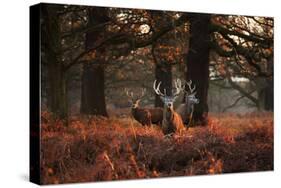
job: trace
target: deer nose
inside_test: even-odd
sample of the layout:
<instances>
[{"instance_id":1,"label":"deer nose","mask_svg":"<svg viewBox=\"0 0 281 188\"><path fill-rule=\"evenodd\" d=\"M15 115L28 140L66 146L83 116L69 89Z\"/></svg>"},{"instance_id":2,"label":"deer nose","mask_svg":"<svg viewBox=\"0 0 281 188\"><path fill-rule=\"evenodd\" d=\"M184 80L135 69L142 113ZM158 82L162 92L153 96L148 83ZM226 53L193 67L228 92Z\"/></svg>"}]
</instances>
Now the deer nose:
<instances>
[{"instance_id":1,"label":"deer nose","mask_svg":"<svg viewBox=\"0 0 281 188\"><path fill-rule=\"evenodd\" d=\"M171 107L172 106L171 103L168 103L168 107Z\"/></svg>"}]
</instances>

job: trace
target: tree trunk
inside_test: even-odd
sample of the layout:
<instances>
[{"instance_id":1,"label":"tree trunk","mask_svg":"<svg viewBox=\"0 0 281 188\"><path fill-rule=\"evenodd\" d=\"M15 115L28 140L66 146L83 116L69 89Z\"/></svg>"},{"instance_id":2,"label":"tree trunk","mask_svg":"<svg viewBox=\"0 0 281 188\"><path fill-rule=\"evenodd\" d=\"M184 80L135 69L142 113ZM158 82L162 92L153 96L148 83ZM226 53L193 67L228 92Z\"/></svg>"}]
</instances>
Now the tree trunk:
<instances>
[{"instance_id":1,"label":"tree trunk","mask_svg":"<svg viewBox=\"0 0 281 188\"><path fill-rule=\"evenodd\" d=\"M48 86L47 95L47 101L48 109L54 114L55 118L59 118L67 121L68 114L67 96L66 79L66 74L64 70L64 64L60 61L61 57L61 42L60 44L61 38L59 26L59 18L57 14L60 9L60 6L48 5L43 5L42 8L43 21L42 24L42 40L43 48L42 59L46 61L47 73L47 82Z\"/></svg>"},{"instance_id":2,"label":"tree trunk","mask_svg":"<svg viewBox=\"0 0 281 188\"><path fill-rule=\"evenodd\" d=\"M274 83L273 76L272 74L272 78L267 78L266 83L267 83L267 87L265 93L265 102L264 106L265 110L270 111L274 111ZM269 72L272 72L273 75L274 71L273 68L274 70L273 56L269 59L268 63L268 67L267 67Z\"/></svg>"},{"instance_id":3,"label":"tree trunk","mask_svg":"<svg viewBox=\"0 0 281 188\"><path fill-rule=\"evenodd\" d=\"M104 68L103 63L101 59L94 59L93 61L87 64L84 64L83 68L81 90L81 113L94 115L98 115L107 116L106 106L105 101L105 91L104 79L105 81L104 72ZM92 26L101 24L107 22L108 18L106 14L106 8L96 8L90 10L89 15L89 22ZM103 28L98 31L94 31L86 33L86 50L87 50L94 46L99 38L104 32ZM101 53L101 51L98 52Z\"/></svg>"},{"instance_id":4,"label":"tree trunk","mask_svg":"<svg viewBox=\"0 0 281 188\"><path fill-rule=\"evenodd\" d=\"M258 103L257 107L260 112L260 110L273 111L273 94L274 96L273 89L273 80L271 79L267 79L265 80L266 86L258 92Z\"/></svg>"},{"instance_id":5,"label":"tree trunk","mask_svg":"<svg viewBox=\"0 0 281 188\"><path fill-rule=\"evenodd\" d=\"M155 78L157 81L157 85L161 80L160 91L162 91L164 94L164 87L166 90L167 95L172 95L172 66L166 63L162 63L162 64L157 63L155 69ZM155 107L163 107L164 105L159 96L156 93L155 98Z\"/></svg>"},{"instance_id":6,"label":"tree trunk","mask_svg":"<svg viewBox=\"0 0 281 188\"><path fill-rule=\"evenodd\" d=\"M207 98L208 94L209 80L209 46L210 36L209 31L210 19L210 15L205 14L205 15L194 14L190 14L190 35L189 50L186 61L187 65L187 70L186 77L187 81L190 80L196 85L197 97L200 101L198 105L196 103L193 115L195 122L205 125L207 123L208 109Z\"/></svg>"},{"instance_id":7,"label":"tree trunk","mask_svg":"<svg viewBox=\"0 0 281 188\"><path fill-rule=\"evenodd\" d=\"M265 95L265 102L264 106L265 110L269 111L273 111L274 109L274 102L273 98L274 100L273 80L271 79L272 80L268 80L268 87L266 88Z\"/></svg>"},{"instance_id":8,"label":"tree trunk","mask_svg":"<svg viewBox=\"0 0 281 188\"><path fill-rule=\"evenodd\" d=\"M54 63L49 63L48 72L48 85L49 83L48 101L49 107L51 111L55 116L57 118L63 119L67 119L68 115L68 107L67 98L66 77L61 65L61 64L52 62Z\"/></svg>"},{"instance_id":9,"label":"tree trunk","mask_svg":"<svg viewBox=\"0 0 281 188\"><path fill-rule=\"evenodd\" d=\"M105 105L105 97L104 88L105 90L104 81L104 67L101 65L84 65L83 69L82 82L81 110L81 113L85 114L98 115L107 116L107 113Z\"/></svg>"}]
</instances>

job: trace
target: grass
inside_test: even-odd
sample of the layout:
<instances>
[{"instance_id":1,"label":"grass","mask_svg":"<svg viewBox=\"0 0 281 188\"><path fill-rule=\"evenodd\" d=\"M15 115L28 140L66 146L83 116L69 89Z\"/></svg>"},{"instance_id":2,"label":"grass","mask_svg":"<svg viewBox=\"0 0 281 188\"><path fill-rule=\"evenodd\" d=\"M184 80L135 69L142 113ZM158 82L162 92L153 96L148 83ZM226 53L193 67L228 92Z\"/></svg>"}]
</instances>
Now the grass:
<instances>
[{"instance_id":1,"label":"grass","mask_svg":"<svg viewBox=\"0 0 281 188\"><path fill-rule=\"evenodd\" d=\"M91 119L84 117L71 117L69 121L69 127L64 127L62 122L53 120L47 112L42 113L44 119L41 130L41 183L46 184L97 181L117 180L147 178L175 176L180 176L227 173L256 171L273 170L273 113L248 114L244 115L228 114L210 114L208 125L203 127L192 127L180 135L176 134L171 137L164 137L160 127L155 126L151 127L144 127L130 118L110 118L92 117Z\"/></svg>"}]
</instances>

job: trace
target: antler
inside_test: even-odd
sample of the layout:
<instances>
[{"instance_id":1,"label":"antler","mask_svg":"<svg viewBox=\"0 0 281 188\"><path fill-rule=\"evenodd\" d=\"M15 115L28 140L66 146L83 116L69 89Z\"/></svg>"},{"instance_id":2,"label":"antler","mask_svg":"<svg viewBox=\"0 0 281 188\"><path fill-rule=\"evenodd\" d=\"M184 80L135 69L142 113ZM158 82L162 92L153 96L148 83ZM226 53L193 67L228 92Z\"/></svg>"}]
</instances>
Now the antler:
<instances>
[{"instance_id":1,"label":"antler","mask_svg":"<svg viewBox=\"0 0 281 188\"><path fill-rule=\"evenodd\" d=\"M144 88L142 88L140 97L138 98L140 99L145 95L146 91L146 89Z\"/></svg>"},{"instance_id":2,"label":"antler","mask_svg":"<svg viewBox=\"0 0 281 188\"><path fill-rule=\"evenodd\" d=\"M172 96L175 97L177 97L180 93L181 91L185 89L184 84L183 86L180 79L177 79L173 82L175 82L175 87L176 91L174 92ZM155 79L153 86L153 88L155 92L157 95L165 97L166 95L166 89L164 89L164 93L163 94L160 90L161 80L158 84L157 86L156 83L157 82Z\"/></svg>"},{"instance_id":3,"label":"antler","mask_svg":"<svg viewBox=\"0 0 281 188\"><path fill-rule=\"evenodd\" d=\"M180 79L177 79L173 82L175 82L175 86L176 90L174 94L173 92L173 96L176 97L180 94L181 91L185 89L184 84L183 86Z\"/></svg>"},{"instance_id":4,"label":"antler","mask_svg":"<svg viewBox=\"0 0 281 188\"><path fill-rule=\"evenodd\" d=\"M164 95L160 90L161 81L159 82L157 86L156 87L156 82L157 82L155 79L153 86L153 88L156 94L160 96L164 96L163 97L166 95L166 91Z\"/></svg>"},{"instance_id":5,"label":"antler","mask_svg":"<svg viewBox=\"0 0 281 188\"><path fill-rule=\"evenodd\" d=\"M128 92L130 91L126 88L125 87L125 92L127 96L131 99L133 99L133 92Z\"/></svg>"},{"instance_id":6,"label":"antler","mask_svg":"<svg viewBox=\"0 0 281 188\"><path fill-rule=\"evenodd\" d=\"M190 82L185 81L186 85L187 84L190 91L190 95L191 94L195 91L196 87L195 84L193 88L192 87L192 80L188 81Z\"/></svg>"},{"instance_id":7,"label":"antler","mask_svg":"<svg viewBox=\"0 0 281 188\"><path fill-rule=\"evenodd\" d=\"M131 91L130 93L129 91L126 87L125 90L125 92L128 97L129 97L132 101L134 97L134 93ZM145 94L146 90L145 88L142 88L141 93L141 95L136 97L137 99L141 99Z\"/></svg>"}]
</instances>

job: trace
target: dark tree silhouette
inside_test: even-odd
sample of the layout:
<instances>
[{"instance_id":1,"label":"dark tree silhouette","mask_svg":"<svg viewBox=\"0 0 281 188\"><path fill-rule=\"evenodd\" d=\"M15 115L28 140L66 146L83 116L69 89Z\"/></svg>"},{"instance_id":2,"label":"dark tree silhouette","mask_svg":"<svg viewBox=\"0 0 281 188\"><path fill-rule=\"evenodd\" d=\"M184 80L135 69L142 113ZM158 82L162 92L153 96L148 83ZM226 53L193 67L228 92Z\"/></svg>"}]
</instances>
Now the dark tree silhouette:
<instances>
[{"instance_id":1,"label":"dark tree silhouette","mask_svg":"<svg viewBox=\"0 0 281 188\"><path fill-rule=\"evenodd\" d=\"M48 53L41 54L47 59L44 59L46 65L47 71L47 82L48 86L47 95L47 104L51 112L58 118L63 119L67 118L68 110L67 101L66 76L63 63L61 60L61 43L60 45L61 38L60 23L58 13L62 8L62 6L48 5L44 5L42 8L43 15L42 30L42 47L44 52L48 50Z\"/></svg>"},{"instance_id":2,"label":"dark tree silhouette","mask_svg":"<svg viewBox=\"0 0 281 188\"><path fill-rule=\"evenodd\" d=\"M161 84L160 89L164 94L164 87L166 90L166 94L170 96L171 95L172 87L172 65L165 63L158 63L156 64L155 73L155 78L157 81L158 84L161 80ZM163 107L164 105L162 101L158 95L155 95L155 107Z\"/></svg>"},{"instance_id":3,"label":"dark tree silhouette","mask_svg":"<svg viewBox=\"0 0 281 188\"><path fill-rule=\"evenodd\" d=\"M155 64L155 79L157 82L157 83L161 82L160 88L160 92L161 90L164 94L164 88L166 89L166 93L167 95L171 95L172 93L172 65L166 62L159 62L155 51L155 44L153 44L152 47L152 52L153 60ZM164 105L164 104L160 98L159 95L155 94L155 107L163 107Z\"/></svg>"},{"instance_id":4,"label":"dark tree silhouette","mask_svg":"<svg viewBox=\"0 0 281 188\"><path fill-rule=\"evenodd\" d=\"M85 114L98 115L107 116L106 106L105 101L105 96L104 89L105 91L104 80L104 63L102 58L97 58L88 63L84 63L83 67L81 93L81 113ZM107 9L103 8L96 9L89 9L89 24L93 26L105 23L110 20L107 15ZM86 50L90 49L94 46L101 36L105 30L103 26L100 30L92 31L86 33ZM104 48L99 49L99 54L101 54L105 51Z\"/></svg>"},{"instance_id":5,"label":"dark tree silhouette","mask_svg":"<svg viewBox=\"0 0 281 188\"><path fill-rule=\"evenodd\" d=\"M207 123L208 107L207 101L209 82L209 47L210 35L209 30L210 20L211 16L206 14L189 14L190 26L190 32L189 51L187 55L186 62L187 65L186 80L192 80L196 87L197 94L196 95L200 101L198 105L196 103L193 116L195 121L205 124Z\"/></svg>"}]
</instances>

